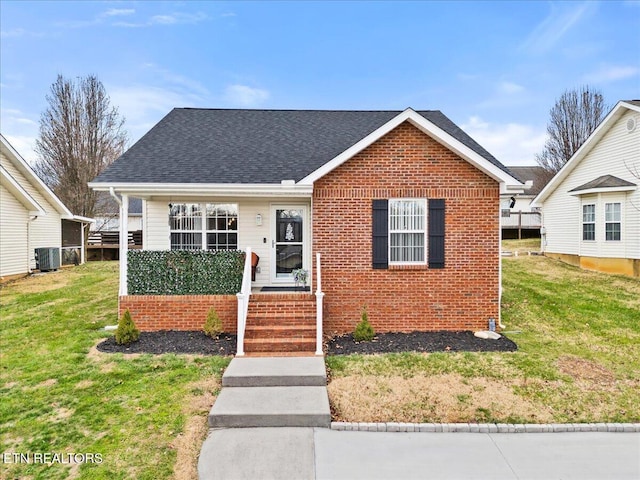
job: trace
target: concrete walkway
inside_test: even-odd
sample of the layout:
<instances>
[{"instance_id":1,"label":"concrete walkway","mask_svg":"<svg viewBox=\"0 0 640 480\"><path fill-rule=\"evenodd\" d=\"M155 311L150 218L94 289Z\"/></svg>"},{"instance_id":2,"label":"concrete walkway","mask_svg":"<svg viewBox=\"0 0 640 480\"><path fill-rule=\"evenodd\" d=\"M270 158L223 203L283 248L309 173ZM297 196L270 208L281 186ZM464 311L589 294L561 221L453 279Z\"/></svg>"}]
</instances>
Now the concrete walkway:
<instances>
[{"instance_id":1,"label":"concrete walkway","mask_svg":"<svg viewBox=\"0 0 640 480\"><path fill-rule=\"evenodd\" d=\"M602 479L635 480L640 479L640 434L589 432L513 434L505 433L406 433L337 431L324 428L244 428L213 430L203 445L198 468L200 480L314 479L319 480L393 479L483 479L598 480Z\"/></svg>"},{"instance_id":2,"label":"concrete walkway","mask_svg":"<svg viewBox=\"0 0 640 480\"><path fill-rule=\"evenodd\" d=\"M597 480L601 479L640 480L640 434L636 428L634 433L586 432L546 433L497 433L497 427L488 433L448 433L450 425L438 432L391 432L386 424L387 431L354 431L329 429L330 419L324 360L320 357L234 358L223 376L223 388L210 413L209 422L212 429L201 450L198 466L199 480L273 480L438 479L530 479Z\"/></svg>"}]
</instances>

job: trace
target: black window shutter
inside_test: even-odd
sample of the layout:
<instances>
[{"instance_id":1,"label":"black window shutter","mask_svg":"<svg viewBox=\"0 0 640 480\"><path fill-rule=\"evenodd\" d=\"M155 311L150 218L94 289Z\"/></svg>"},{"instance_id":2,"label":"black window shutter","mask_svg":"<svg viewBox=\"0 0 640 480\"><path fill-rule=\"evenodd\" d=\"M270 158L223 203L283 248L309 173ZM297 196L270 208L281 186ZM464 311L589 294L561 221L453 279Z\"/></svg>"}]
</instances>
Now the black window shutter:
<instances>
[{"instance_id":1,"label":"black window shutter","mask_svg":"<svg viewBox=\"0 0 640 480\"><path fill-rule=\"evenodd\" d=\"M445 268L445 199L430 199L428 202L428 233L429 237L428 246L428 262L429 268Z\"/></svg>"},{"instance_id":2,"label":"black window shutter","mask_svg":"<svg viewBox=\"0 0 640 480\"><path fill-rule=\"evenodd\" d=\"M373 269L388 269L388 200L384 199L373 199L372 229L372 247Z\"/></svg>"}]
</instances>

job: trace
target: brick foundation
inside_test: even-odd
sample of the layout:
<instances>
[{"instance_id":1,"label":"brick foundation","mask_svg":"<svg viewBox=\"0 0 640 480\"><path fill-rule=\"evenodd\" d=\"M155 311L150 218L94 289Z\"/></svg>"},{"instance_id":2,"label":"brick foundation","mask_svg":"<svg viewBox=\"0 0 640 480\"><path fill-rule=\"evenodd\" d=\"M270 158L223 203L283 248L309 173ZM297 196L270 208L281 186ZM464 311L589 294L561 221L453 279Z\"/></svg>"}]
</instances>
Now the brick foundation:
<instances>
[{"instance_id":1,"label":"brick foundation","mask_svg":"<svg viewBox=\"0 0 640 480\"><path fill-rule=\"evenodd\" d=\"M322 254L322 283L324 293L324 334L352 332L359 321L362 308L366 304L370 321L377 332L423 330L472 330L487 329L489 318L499 319L499 187L498 183L408 123L404 123L315 183L313 198L313 251ZM446 203L445 269L430 269L426 266L392 267L380 270L372 268L372 200L391 198L444 198Z\"/></svg>"},{"instance_id":2,"label":"brick foundation","mask_svg":"<svg viewBox=\"0 0 640 480\"><path fill-rule=\"evenodd\" d=\"M192 331L202 330L210 308L215 308L222 322L224 331L230 333L236 333L237 327L237 297L233 295L131 295L119 297L119 319L128 308L137 327L140 331L152 331L169 330Z\"/></svg>"}]
</instances>

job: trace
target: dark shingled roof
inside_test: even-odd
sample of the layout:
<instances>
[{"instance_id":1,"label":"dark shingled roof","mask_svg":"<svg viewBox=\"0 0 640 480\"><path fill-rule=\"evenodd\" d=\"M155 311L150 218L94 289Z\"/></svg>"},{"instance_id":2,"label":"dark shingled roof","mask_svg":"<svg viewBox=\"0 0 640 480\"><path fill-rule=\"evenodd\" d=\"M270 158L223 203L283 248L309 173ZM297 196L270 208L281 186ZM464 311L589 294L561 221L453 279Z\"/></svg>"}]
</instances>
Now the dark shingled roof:
<instances>
[{"instance_id":1,"label":"dark shingled roof","mask_svg":"<svg viewBox=\"0 0 640 480\"><path fill-rule=\"evenodd\" d=\"M610 188L625 187L636 186L636 184L614 176L610 175L605 175L597 178L587 183L570 190L570 192L580 191L598 188Z\"/></svg>"},{"instance_id":2,"label":"dark shingled roof","mask_svg":"<svg viewBox=\"0 0 640 480\"><path fill-rule=\"evenodd\" d=\"M273 183L292 179L298 182L396 116L401 111L330 111L308 110L256 110L175 108L135 144L93 181L109 183ZM420 111L418 113L493 164L508 173L506 168L449 119L439 111Z\"/></svg>"},{"instance_id":3,"label":"dark shingled roof","mask_svg":"<svg viewBox=\"0 0 640 480\"><path fill-rule=\"evenodd\" d=\"M535 196L538 195L554 175L548 173L544 168L537 166L509 166L508 168L514 176L523 183L530 180L533 182L532 187L523 194L527 195L531 195Z\"/></svg>"}]
</instances>

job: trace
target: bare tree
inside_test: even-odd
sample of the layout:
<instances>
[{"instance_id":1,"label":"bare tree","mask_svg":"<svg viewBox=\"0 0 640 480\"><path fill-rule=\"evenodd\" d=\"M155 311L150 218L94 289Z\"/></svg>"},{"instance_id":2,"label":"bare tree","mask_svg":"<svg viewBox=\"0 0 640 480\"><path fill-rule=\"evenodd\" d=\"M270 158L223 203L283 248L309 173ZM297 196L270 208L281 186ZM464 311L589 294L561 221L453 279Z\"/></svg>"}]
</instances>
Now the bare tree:
<instances>
[{"instance_id":1,"label":"bare tree","mask_svg":"<svg viewBox=\"0 0 640 480\"><path fill-rule=\"evenodd\" d=\"M559 171L603 120L610 108L604 103L604 99L600 91L585 86L578 90L568 90L563 93L550 111L550 120L547 126L548 137L543 151L535 157L537 163L552 175Z\"/></svg>"},{"instance_id":2,"label":"bare tree","mask_svg":"<svg viewBox=\"0 0 640 480\"><path fill-rule=\"evenodd\" d=\"M109 98L102 83L94 76L79 78L75 82L58 75L56 82L52 84L50 93L46 98L49 104L48 108L42 113L40 121L40 135L35 148L39 158L34 168L44 181L74 214L90 217L95 215L97 193L88 188L87 183L92 180L117 158L124 150L128 140L124 125L124 118L120 117L117 108L111 106Z\"/></svg>"}]
</instances>

